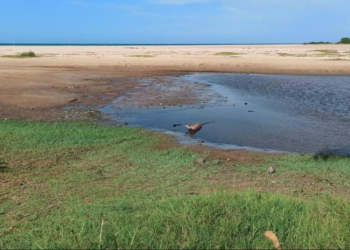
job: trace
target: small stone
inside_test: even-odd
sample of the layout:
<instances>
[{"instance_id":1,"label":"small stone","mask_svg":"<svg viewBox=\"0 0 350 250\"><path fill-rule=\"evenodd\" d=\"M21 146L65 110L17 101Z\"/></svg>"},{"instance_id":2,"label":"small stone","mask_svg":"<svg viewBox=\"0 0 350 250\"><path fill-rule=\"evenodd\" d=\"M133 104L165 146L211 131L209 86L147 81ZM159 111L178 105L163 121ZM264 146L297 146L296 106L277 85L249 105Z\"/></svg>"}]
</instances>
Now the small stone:
<instances>
[{"instance_id":1,"label":"small stone","mask_svg":"<svg viewBox=\"0 0 350 250\"><path fill-rule=\"evenodd\" d=\"M268 170L268 173L271 174L276 172L275 168L274 167L270 167Z\"/></svg>"},{"instance_id":2,"label":"small stone","mask_svg":"<svg viewBox=\"0 0 350 250\"><path fill-rule=\"evenodd\" d=\"M227 162L230 162L232 160L229 158L228 157Z\"/></svg>"},{"instance_id":3,"label":"small stone","mask_svg":"<svg viewBox=\"0 0 350 250\"><path fill-rule=\"evenodd\" d=\"M74 87L75 89L79 89L81 87L79 85L75 85Z\"/></svg>"},{"instance_id":4,"label":"small stone","mask_svg":"<svg viewBox=\"0 0 350 250\"><path fill-rule=\"evenodd\" d=\"M198 165L204 166L206 162L206 159L204 158L199 158L201 159L197 159L196 162Z\"/></svg>"}]
</instances>

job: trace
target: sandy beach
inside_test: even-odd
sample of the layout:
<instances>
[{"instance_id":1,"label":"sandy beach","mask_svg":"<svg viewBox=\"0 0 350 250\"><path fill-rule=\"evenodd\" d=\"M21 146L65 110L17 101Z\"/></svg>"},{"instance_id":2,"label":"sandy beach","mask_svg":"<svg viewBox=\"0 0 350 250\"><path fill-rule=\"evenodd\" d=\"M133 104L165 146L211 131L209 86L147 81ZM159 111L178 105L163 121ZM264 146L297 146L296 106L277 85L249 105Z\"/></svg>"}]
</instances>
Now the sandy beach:
<instances>
[{"instance_id":1,"label":"sandy beach","mask_svg":"<svg viewBox=\"0 0 350 250\"><path fill-rule=\"evenodd\" d=\"M42 119L52 115L52 108L60 108L68 105L71 100L77 99L76 103L88 105L102 105L114 99L131 91L139 90L139 96L147 95L149 100L158 96L165 96L164 105L192 104L197 102L196 94L200 89L181 88L171 93L161 88L144 90L134 78L143 77L155 77L159 84L163 84L167 88L171 87L171 83L160 80L165 76L177 75L192 72L221 72L275 74L336 75L350 75L350 45L241 45L209 46L202 46L0 46L0 118L6 117ZM32 58L14 58L13 56L26 51L34 51L38 57ZM152 105L151 101L143 105Z\"/></svg>"}]
</instances>

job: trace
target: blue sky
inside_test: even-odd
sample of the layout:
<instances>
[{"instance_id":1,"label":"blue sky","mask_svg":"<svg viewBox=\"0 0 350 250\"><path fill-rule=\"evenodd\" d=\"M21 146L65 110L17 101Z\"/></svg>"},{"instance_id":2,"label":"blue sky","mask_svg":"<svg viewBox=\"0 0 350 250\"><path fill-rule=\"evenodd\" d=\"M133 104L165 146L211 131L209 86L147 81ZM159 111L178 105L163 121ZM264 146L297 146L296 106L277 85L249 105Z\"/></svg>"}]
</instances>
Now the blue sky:
<instances>
[{"instance_id":1,"label":"blue sky","mask_svg":"<svg viewBox=\"0 0 350 250\"><path fill-rule=\"evenodd\" d=\"M350 36L350 0L1 0L0 7L0 43L137 43L273 43L295 43L319 40L334 42L345 36Z\"/></svg>"}]
</instances>

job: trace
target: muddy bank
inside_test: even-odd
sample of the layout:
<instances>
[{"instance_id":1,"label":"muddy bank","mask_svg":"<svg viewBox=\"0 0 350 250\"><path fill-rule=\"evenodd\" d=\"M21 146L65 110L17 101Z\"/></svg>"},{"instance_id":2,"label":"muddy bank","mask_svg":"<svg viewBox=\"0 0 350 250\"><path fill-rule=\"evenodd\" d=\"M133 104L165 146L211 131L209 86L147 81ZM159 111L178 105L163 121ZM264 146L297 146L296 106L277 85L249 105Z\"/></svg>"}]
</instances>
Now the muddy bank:
<instances>
[{"instance_id":1,"label":"muddy bank","mask_svg":"<svg viewBox=\"0 0 350 250\"><path fill-rule=\"evenodd\" d=\"M75 68L65 68L42 68L39 70L24 68L14 71L7 69L1 69L0 86L0 119L28 119L49 121L60 120L93 120L101 118L96 109L116 100L120 100L123 106L151 107L152 106L177 106L195 104L201 102L205 102L207 98L201 98L199 93L207 86L203 85L189 85L185 83L179 85L166 79L170 76L177 76L183 74L180 72L148 72L110 71L92 70L88 71ZM79 107L73 111L65 109L71 106Z\"/></svg>"}]
</instances>

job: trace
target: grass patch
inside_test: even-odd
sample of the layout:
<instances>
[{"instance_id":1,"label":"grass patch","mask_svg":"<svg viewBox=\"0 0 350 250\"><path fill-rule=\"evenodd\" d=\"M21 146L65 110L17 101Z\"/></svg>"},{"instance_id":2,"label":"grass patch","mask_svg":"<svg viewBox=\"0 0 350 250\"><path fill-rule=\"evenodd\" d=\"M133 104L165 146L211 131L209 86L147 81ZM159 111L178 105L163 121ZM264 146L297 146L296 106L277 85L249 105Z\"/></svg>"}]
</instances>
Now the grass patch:
<instances>
[{"instance_id":1,"label":"grass patch","mask_svg":"<svg viewBox=\"0 0 350 250\"><path fill-rule=\"evenodd\" d=\"M336 50L315 50L313 51L319 53L318 56L343 56Z\"/></svg>"},{"instance_id":2,"label":"grass patch","mask_svg":"<svg viewBox=\"0 0 350 250\"><path fill-rule=\"evenodd\" d=\"M32 51L28 51L30 52L24 52L19 54L20 57L36 57L36 54Z\"/></svg>"},{"instance_id":3,"label":"grass patch","mask_svg":"<svg viewBox=\"0 0 350 250\"><path fill-rule=\"evenodd\" d=\"M307 55L305 54L297 54L283 53L276 53L280 56L285 57L307 57Z\"/></svg>"},{"instance_id":4,"label":"grass patch","mask_svg":"<svg viewBox=\"0 0 350 250\"><path fill-rule=\"evenodd\" d=\"M130 55L129 57L145 58L153 58L156 56L152 55Z\"/></svg>"},{"instance_id":5,"label":"grass patch","mask_svg":"<svg viewBox=\"0 0 350 250\"><path fill-rule=\"evenodd\" d=\"M237 56L242 55L242 53L230 52L219 52L214 54L216 55L214 56L228 56L232 57L233 56Z\"/></svg>"},{"instance_id":6,"label":"grass patch","mask_svg":"<svg viewBox=\"0 0 350 250\"><path fill-rule=\"evenodd\" d=\"M262 236L267 229L276 232L284 249L315 248L350 248L350 204L346 199L336 198L316 190L308 198L291 192L282 192L280 188L293 190L310 185L302 178L309 176L320 181L324 190L332 192L334 185L347 192L350 188L350 159L342 157L321 157L290 155L271 159L260 164L236 164L213 160L200 167L195 164L197 159L203 157L183 147L160 149L168 137L135 128L113 127L82 123L49 123L14 121L0 121L0 248L17 249L67 249L76 248L101 249L116 249L115 238L120 249L198 249L247 248L272 249L273 245ZM252 181L246 189L231 189L232 185L248 179ZM276 166L276 175L266 175L266 168L271 165ZM272 192L267 192L271 181L277 181L279 186L273 186ZM218 177L223 178L218 184L213 184ZM103 220L103 234L100 228ZM301 179L299 187L296 180Z\"/></svg>"},{"instance_id":7,"label":"grass patch","mask_svg":"<svg viewBox=\"0 0 350 250\"><path fill-rule=\"evenodd\" d=\"M11 58L31 58L38 57L34 52L30 51L28 52L26 52L20 53L16 55L8 55L2 57Z\"/></svg>"}]
</instances>

